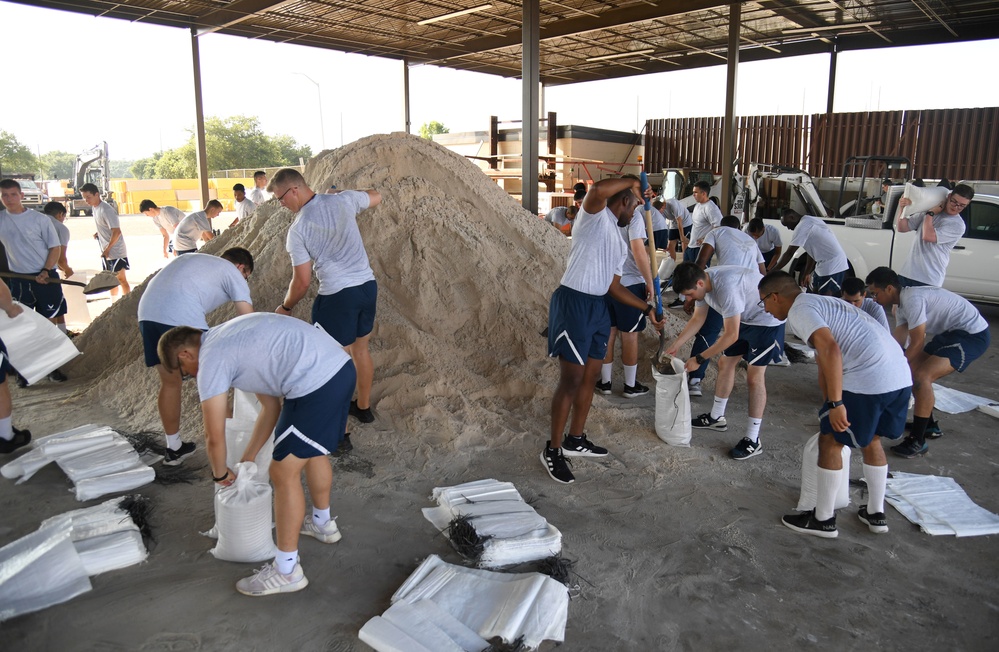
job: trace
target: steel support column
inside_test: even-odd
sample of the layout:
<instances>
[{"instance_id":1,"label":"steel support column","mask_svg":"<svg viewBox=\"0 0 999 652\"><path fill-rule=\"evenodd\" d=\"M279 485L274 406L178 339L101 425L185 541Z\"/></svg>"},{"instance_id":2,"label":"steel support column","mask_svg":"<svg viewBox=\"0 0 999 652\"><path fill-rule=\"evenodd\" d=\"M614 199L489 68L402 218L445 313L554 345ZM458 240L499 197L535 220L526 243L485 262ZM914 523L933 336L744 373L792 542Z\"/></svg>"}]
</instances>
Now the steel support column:
<instances>
[{"instance_id":1,"label":"steel support column","mask_svg":"<svg viewBox=\"0 0 999 652\"><path fill-rule=\"evenodd\" d=\"M731 3L730 8L726 94L722 144L722 179L720 205L723 214L728 214L731 209L731 201L735 154L735 135L736 122L735 107L737 92L737 73L739 62L739 53L741 18L741 3Z\"/></svg>"},{"instance_id":2,"label":"steel support column","mask_svg":"<svg viewBox=\"0 0 999 652\"><path fill-rule=\"evenodd\" d=\"M191 27L191 36L196 118L196 158L197 172L200 184L202 203L202 208L205 208L210 198L209 191L204 117L200 63L199 41L196 28Z\"/></svg>"},{"instance_id":3,"label":"steel support column","mask_svg":"<svg viewBox=\"0 0 999 652\"><path fill-rule=\"evenodd\" d=\"M539 113L540 105L539 45L540 37L540 0L524 0L522 8L522 191L522 206L536 215L538 210Z\"/></svg>"},{"instance_id":4,"label":"steel support column","mask_svg":"<svg viewBox=\"0 0 999 652\"><path fill-rule=\"evenodd\" d=\"M826 114L832 114L834 105L836 73L838 53L838 49L836 41L834 40L830 56L830 63L827 96L827 103Z\"/></svg>"},{"instance_id":5,"label":"steel support column","mask_svg":"<svg viewBox=\"0 0 999 652\"><path fill-rule=\"evenodd\" d=\"M403 99L404 111L404 129L407 134L411 134L410 93L409 66L409 60L405 58L402 60L403 68L403 91L404 95Z\"/></svg>"}]
</instances>

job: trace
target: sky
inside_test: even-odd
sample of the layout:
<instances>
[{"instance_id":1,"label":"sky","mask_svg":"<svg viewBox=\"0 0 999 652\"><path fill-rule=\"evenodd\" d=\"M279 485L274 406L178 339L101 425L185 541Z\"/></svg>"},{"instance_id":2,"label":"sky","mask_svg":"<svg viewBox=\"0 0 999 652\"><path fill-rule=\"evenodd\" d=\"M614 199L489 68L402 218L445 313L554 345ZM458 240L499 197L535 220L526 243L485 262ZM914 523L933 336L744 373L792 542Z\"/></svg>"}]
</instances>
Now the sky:
<instances>
[{"instance_id":1,"label":"sky","mask_svg":"<svg viewBox=\"0 0 999 652\"><path fill-rule=\"evenodd\" d=\"M17 63L21 89L38 89L19 102L0 102L0 129L10 132L37 153L59 150L77 153L107 140L112 159L138 159L185 143L195 122L191 41L189 31L0 2L3 52L31 53ZM287 134L318 152L375 133L404 131L403 64L398 61L215 34L199 39L205 116L257 115L266 134ZM990 67L999 57L999 40L840 53L837 68L835 112L999 106L999 85L972 80L966 84L946 83L949 71L975 69L975 61ZM639 132L647 119L724 115L725 67L721 66L546 88L543 111L556 111L558 123ZM410 113L413 133L424 123L437 120L454 132L488 130L491 114L507 122L521 118L521 81L430 66L410 67ZM829 58L826 54L739 65L737 114L742 115L807 114L825 111Z\"/></svg>"}]
</instances>

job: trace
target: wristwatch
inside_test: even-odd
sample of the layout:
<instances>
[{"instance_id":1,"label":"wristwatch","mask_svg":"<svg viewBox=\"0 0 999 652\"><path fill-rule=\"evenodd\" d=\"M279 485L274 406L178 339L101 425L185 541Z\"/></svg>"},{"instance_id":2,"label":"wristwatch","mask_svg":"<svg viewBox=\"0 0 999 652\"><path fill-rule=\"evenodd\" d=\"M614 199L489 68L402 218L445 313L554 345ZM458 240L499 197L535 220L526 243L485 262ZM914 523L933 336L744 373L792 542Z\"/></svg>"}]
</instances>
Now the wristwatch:
<instances>
[{"instance_id":1,"label":"wristwatch","mask_svg":"<svg viewBox=\"0 0 999 652\"><path fill-rule=\"evenodd\" d=\"M707 360L699 354L698 354L694 356L695 361L700 365L700 364L704 364Z\"/></svg>"},{"instance_id":2,"label":"wristwatch","mask_svg":"<svg viewBox=\"0 0 999 652\"><path fill-rule=\"evenodd\" d=\"M827 402L827 406L830 410L840 406L843 406L844 404L843 400L837 400L835 401L829 401Z\"/></svg>"},{"instance_id":3,"label":"wristwatch","mask_svg":"<svg viewBox=\"0 0 999 652\"><path fill-rule=\"evenodd\" d=\"M647 316L648 315L653 311L654 307L652 304L647 304L646 308L643 312L643 314Z\"/></svg>"}]
</instances>

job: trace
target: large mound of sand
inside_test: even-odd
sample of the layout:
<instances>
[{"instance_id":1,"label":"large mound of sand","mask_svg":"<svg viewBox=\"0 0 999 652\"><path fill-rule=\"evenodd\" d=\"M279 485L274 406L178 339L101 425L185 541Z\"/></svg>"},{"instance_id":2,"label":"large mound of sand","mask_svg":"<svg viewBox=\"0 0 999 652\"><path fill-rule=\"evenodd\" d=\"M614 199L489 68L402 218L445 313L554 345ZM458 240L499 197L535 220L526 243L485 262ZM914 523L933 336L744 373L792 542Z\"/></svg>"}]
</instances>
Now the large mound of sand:
<instances>
[{"instance_id":1,"label":"large mound of sand","mask_svg":"<svg viewBox=\"0 0 999 652\"><path fill-rule=\"evenodd\" d=\"M379 287L378 315L372 337L375 377L372 399L381 419L390 419L394 426L441 442L480 428L512 410L527 421L545 417L551 393L557 381L557 365L546 358L546 340L538 334L546 326L548 301L564 270L569 241L525 209L464 158L432 142L404 134L374 135L317 156L307 164L306 177L312 188L376 188L382 193L382 205L360 214L358 222ZM139 427L159 428L155 402L157 375L144 367L135 314L142 286L98 318L77 341L85 354L71 371L96 377L92 391ZM292 271L284 240L293 215L272 200L259 207L255 216L213 240L203 251L216 254L233 245L252 251L256 262L250 285L256 310L272 311L282 300ZM200 416L193 386L185 391L184 430L195 433L200 429ZM306 320L318 285L314 281L309 294L297 307L295 316ZM210 318L211 324L233 316L226 306ZM678 332L680 321L671 315L668 332ZM541 435L547 428L537 423Z\"/></svg>"}]
</instances>

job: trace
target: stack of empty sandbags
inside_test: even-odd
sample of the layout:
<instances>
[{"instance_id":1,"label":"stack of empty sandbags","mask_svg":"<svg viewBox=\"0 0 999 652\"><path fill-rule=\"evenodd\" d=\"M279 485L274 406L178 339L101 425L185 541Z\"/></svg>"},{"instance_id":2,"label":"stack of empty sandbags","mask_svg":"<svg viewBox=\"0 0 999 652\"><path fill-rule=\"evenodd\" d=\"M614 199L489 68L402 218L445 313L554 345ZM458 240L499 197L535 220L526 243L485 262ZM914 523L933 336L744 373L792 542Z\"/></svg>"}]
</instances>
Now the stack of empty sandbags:
<instances>
[{"instance_id":1,"label":"stack of empty sandbags","mask_svg":"<svg viewBox=\"0 0 999 652\"><path fill-rule=\"evenodd\" d=\"M496 568L546 558L561 552L561 533L524 501L512 483L486 479L449 487L440 487L433 490L431 499L437 501L439 507L422 509L424 516L441 531L446 533L454 546L462 556L485 568Z\"/></svg>"},{"instance_id":2,"label":"stack of empty sandbags","mask_svg":"<svg viewBox=\"0 0 999 652\"><path fill-rule=\"evenodd\" d=\"M54 522L68 519L73 543L89 576L141 563L148 555L142 537L149 534L146 518L149 502L141 496L133 495L109 500L95 506L72 511L43 521L42 528Z\"/></svg>"},{"instance_id":3,"label":"stack of empty sandbags","mask_svg":"<svg viewBox=\"0 0 999 652\"><path fill-rule=\"evenodd\" d=\"M9 479L17 479L17 484L23 483L49 462L55 461L74 484L77 499L84 502L107 494L131 490L155 480L155 471L148 465L160 460L159 456L141 458L129 441L109 427L89 424L67 431L40 438L32 443L32 450L0 468L0 474Z\"/></svg>"},{"instance_id":4,"label":"stack of empty sandbags","mask_svg":"<svg viewBox=\"0 0 999 652\"><path fill-rule=\"evenodd\" d=\"M360 639L379 652L481 652L488 648L490 639L499 638L507 645L519 644L518 649L536 649L544 640L563 641L567 616L569 597L565 585L538 573L509 574L469 568L448 564L432 554L416 569L391 598L392 606L383 614L368 621L359 632Z\"/></svg>"}]
</instances>

